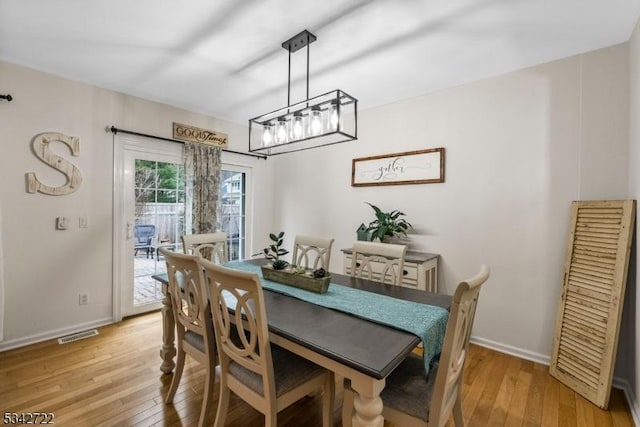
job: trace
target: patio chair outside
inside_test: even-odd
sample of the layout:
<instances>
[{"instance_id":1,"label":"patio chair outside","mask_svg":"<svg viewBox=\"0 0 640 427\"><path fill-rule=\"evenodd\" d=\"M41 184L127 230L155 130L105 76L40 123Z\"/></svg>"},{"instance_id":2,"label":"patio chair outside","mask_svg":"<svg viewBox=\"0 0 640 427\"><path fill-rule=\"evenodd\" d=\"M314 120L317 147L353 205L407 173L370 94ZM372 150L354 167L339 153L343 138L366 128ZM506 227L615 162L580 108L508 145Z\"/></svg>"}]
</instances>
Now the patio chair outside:
<instances>
[{"instance_id":1,"label":"patio chair outside","mask_svg":"<svg viewBox=\"0 0 640 427\"><path fill-rule=\"evenodd\" d=\"M152 243L155 236L155 232L156 228L155 225L149 224L136 224L134 228L134 235L135 241L134 252L134 256L137 255L138 250L144 250L147 258L154 253L154 248Z\"/></svg>"}]
</instances>

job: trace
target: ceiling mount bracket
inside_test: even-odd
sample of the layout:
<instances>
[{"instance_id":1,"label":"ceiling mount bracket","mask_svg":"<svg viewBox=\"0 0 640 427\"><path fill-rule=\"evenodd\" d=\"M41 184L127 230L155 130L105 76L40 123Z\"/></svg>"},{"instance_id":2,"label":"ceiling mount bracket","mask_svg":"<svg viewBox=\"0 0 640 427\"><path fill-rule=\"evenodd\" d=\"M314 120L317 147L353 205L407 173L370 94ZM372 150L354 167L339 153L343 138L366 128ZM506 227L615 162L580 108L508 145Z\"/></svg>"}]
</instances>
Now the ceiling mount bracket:
<instances>
[{"instance_id":1,"label":"ceiling mount bracket","mask_svg":"<svg viewBox=\"0 0 640 427\"><path fill-rule=\"evenodd\" d=\"M305 47L316 41L317 37L311 33L307 30L304 30L281 44L282 47L291 53L293 53L300 49Z\"/></svg>"}]
</instances>

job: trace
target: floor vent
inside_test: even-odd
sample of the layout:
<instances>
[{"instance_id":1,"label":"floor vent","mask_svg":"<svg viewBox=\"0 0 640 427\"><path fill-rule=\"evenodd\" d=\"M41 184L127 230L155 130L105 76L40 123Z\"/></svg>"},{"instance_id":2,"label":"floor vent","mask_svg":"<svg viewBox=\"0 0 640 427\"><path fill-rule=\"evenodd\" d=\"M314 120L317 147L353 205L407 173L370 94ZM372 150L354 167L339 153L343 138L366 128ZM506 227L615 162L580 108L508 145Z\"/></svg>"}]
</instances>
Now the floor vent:
<instances>
[{"instance_id":1,"label":"floor vent","mask_svg":"<svg viewBox=\"0 0 640 427\"><path fill-rule=\"evenodd\" d=\"M76 341L94 336L98 335L98 331L96 329L92 329L92 330L85 331L69 335L58 339L59 344L64 344Z\"/></svg>"}]
</instances>

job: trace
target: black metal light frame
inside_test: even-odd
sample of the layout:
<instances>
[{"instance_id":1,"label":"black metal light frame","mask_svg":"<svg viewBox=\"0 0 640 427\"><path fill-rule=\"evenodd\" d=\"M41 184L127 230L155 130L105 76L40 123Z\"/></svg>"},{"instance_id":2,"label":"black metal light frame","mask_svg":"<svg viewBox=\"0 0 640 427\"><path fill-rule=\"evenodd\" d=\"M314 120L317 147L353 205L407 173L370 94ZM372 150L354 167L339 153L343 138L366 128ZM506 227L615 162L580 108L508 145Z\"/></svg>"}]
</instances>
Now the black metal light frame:
<instances>
[{"instance_id":1,"label":"black metal light frame","mask_svg":"<svg viewBox=\"0 0 640 427\"><path fill-rule=\"evenodd\" d=\"M338 89L326 93L309 99L309 45L317 39L315 35L305 30L281 44L289 52L287 106L249 120L249 151L261 153L269 156L305 150L349 141L357 139L357 99ZM305 47L307 48L306 100L291 105L291 54ZM294 119L299 117L307 120L305 126L310 124L312 112L317 112L319 119L326 122L330 108L336 117L335 122L331 127L326 128L325 123L321 123L323 127L320 133L312 134L305 132L303 136L294 136L291 127ZM268 129L281 122L289 123L285 140L276 142L272 140L265 144L264 132L272 132Z\"/></svg>"}]
</instances>

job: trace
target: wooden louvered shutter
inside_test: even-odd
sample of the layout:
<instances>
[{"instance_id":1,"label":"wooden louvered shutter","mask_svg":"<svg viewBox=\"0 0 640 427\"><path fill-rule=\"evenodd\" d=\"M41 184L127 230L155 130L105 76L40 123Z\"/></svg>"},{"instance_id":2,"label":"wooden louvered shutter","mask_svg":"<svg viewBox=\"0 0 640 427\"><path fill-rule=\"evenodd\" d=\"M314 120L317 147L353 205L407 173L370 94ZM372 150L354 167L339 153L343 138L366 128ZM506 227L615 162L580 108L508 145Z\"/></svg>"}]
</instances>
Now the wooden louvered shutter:
<instances>
[{"instance_id":1,"label":"wooden louvered shutter","mask_svg":"<svg viewBox=\"0 0 640 427\"><path fill-rule=\"evenodd\" d=\"M558 309L550 367L550 374L598 406L604 408L608 407L626 281L635 215L635 200L620 201L578 201L572 203L572 219L565 265L563 289Z\"/></svg>"}]
</instances>

